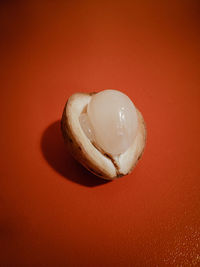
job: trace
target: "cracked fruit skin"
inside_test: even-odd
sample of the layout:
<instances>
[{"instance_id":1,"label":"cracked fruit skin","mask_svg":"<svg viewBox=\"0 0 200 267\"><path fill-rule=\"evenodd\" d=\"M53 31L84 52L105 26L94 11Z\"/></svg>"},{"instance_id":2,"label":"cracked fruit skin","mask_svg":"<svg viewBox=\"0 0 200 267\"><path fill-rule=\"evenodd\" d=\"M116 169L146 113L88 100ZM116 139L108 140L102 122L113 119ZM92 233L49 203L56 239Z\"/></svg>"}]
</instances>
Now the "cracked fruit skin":
<instances>
[{"instance_id":1,"label":"cracked fruit skin","mask_svg":"<svg viewBox=\"0 0 200 267\"><path fill-rule=\"evenodd\" d=\"M88 94L80 93L73 94L68 100L64 108L61 123L61 128L65 142L66 142L71 153L78 161L90 171L99 177L110 180L126 175L133 169L144 150L146 139L146 128L142 115L127 96L119 91L115 90L105 90L98 93L92 93Z\"/></svg>"}]
</instances>

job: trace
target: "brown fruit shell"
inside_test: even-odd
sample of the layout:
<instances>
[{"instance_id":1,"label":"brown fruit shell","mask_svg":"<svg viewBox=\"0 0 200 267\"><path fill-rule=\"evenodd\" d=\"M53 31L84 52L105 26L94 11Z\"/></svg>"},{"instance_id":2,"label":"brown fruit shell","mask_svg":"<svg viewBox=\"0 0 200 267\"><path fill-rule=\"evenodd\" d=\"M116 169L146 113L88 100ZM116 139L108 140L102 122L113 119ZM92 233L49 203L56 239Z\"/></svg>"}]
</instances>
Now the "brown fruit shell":
<instances>
[{"instance_id":1,"label":"brown fruit shell","mask_svg":"<svg viewBox=\"0 0 200 267\"><path fill-rule=\"evenodd\" d=\"M78 161L85 167L94 174L98 176L103 179L112 180L125 175L129 174L135 166L137 162L141 157L145 146L146 140L146 129L144 120L141 113L137 110L139 126L138 124L138 131L133 144L129 148L129 149L122 154L118 156L113 156L106 153L99 148L87 138L82 129L80 124L79 119L80 114L86 110L87 106L90 101L92 96L94 93L87 94L81 93L76 93L71 96L68 100L64 108L61 123L61 128L64 139L70 151L76 160Z\"/></svg>"}]
</instances>

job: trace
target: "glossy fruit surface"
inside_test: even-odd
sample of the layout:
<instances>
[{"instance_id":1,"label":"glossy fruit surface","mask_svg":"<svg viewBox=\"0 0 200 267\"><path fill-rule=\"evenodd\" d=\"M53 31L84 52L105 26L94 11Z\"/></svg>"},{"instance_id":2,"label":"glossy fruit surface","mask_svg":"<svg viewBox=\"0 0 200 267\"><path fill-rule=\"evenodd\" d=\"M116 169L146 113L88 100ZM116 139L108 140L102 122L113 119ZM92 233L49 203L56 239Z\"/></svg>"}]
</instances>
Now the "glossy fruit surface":
<instances>
[{"instance_id":1,"label":"glossy fruit surface","mask_svg":"<svg viewBox=\"0 0 200 267\"><path fill-rule=\"evenodd\" d=\"M82 124L88 137L93 141L101 148L106 152L113 155L118 155L126 151L130 146L133 142L137 132L138 122L136 110L134 105L128 96L116 90L105 90L93 95L87 109L87 114L82 114Z\"/></svg>"}]
</instances>

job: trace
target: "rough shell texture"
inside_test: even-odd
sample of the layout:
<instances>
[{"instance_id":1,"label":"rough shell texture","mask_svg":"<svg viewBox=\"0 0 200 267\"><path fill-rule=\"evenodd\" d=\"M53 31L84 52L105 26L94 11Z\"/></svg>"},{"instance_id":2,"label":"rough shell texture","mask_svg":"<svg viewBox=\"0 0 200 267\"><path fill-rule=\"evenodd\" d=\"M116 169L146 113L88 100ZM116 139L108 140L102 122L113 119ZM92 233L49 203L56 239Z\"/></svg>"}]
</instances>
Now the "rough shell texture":
<instances>
[{"instance_id":1,"label":"rough shell texture","mask_svg":"<svg viewBox=\"0 0 200 267\"><path fill-rule=\"evenodd\" d=\"M133 144L129 148L126 152L118 156L112 156L99 149L98 150L93 142L93 145L86 136L83 131L80 124L79 119L80 114L85 111L87 106L90 101L92 96L95 93L88 94L78 93L72 95L68 100L65 106L62 117L61 124L61 128L63 135L64 139L66 142L70 151L75 158L77 160L90 171L96 175L104 179L112 180L119 177L129 174L132 170L136 164L139 159L140 159L144 149L146 140L146 129L144 120L141 113L137 109L138 119L139 125L137 134Z\"/></svg>"}]
</instances>

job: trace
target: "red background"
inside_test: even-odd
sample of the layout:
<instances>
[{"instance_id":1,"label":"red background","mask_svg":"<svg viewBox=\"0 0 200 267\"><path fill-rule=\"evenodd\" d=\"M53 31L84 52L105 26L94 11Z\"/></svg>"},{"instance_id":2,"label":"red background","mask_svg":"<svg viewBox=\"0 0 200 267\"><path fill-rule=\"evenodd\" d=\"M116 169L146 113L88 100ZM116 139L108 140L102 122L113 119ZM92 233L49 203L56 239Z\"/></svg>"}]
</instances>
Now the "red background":
<instances>
[{"instance_id":1,"label":"red background","mask_svg":"<svg viewBox=\"0 0 200 267\"><path fill-rule=\"evenodd\" d=\"M199 1L139 1L1 1L0 17L1 27L1 59L0 120L1 124L0 153L0 264L8 266L57 266L61 265L78 266L191 266L200 265L200 129L199 121L200 109L200 66ZM148 132L147 145L143 157L131 175L115 181L106 183L89 173L71 158L64 145L61 135L59 122L65 102L70 95L76 92L86 92L102 90L108 88L119 89L130 96L136 105L142 112L146 122Z\"/></svg>"}]
</instances>

